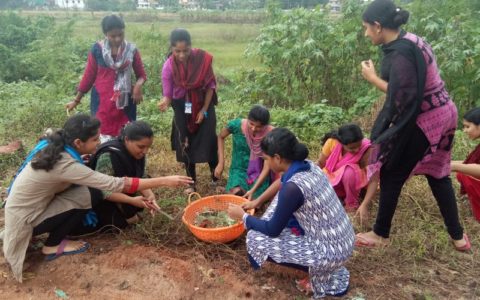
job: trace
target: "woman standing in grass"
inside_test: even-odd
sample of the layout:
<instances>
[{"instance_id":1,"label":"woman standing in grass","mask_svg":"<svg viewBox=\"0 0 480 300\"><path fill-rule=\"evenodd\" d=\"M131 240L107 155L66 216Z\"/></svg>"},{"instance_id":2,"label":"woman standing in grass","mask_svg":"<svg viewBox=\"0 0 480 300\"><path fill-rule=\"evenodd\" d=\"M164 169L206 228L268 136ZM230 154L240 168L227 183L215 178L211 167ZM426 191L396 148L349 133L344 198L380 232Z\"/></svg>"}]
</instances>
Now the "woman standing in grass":
<instances>
[{"instance_id":1,"label":"woman standing in grass","mask_svg":"<svg viewBox=\"0 0 480 300\"><path fill-rule=\"evenodd\" d=\"M248 193L247 196L255 198L262 194L268 186L270 182L269 177L270 173L270 169L263 159L260 144L262 140L273 128L269 123L270 119L270 114L267 108L261 105L254 105L250 111L247 119L236 119L229 122L226 127L222 129L218 136L218 152L219 162L215 170L215 177L220 178L224 168L225 156L224 152L225 140L231 133L233 140L232 157L226 189L228 193L242 196Z\"/></svg>"},{"instance_id":2,"label":"woman standing in grass","mask_svg":"<svg viewBox=\"0 0 480 300\"><path fill-rule=\"evenodd\" d=\"M349 272L344 265L353 252L354 232L348 217L326 176L318 166L307 160L308 150L305 145L299 143L294 134L285 128L275 128L261 141L261 148L264 153L264 157L274 172L283 173L282 178L271 185L257 200L273 199L270 205L261 219L249 215L238 205L229 205L228 212L231 218L242 220L248 231L246 242L249 260L256 270L267 261L298 269L309 273L309 277L297 282L297 287L308 294L313 293L315 298L344 295L349 287ZM299 227L290 228L289 224L292 218L296 219ZM304 234L298 231L300 226Z\"/></svg>"},{"instance_id":3,"label":"woman standing in grass","mask_svg":"<svg viewBox=\"0 0 480 300\"><path fill-rule=\"evenodd\" d=\"M196 181L196 163L209 163L212 182L216 183L217 179L214 174L214 170L218 162L217 151L216 116L214 106L217 102L216 83L212 65L213 59L212 55L200 49L192 48L190 35L187 30L179 28L172 31L170 37L171 54L164 64L162 72L163 98L158 105L160 111L166 111L170 105L174 112L171 139L172 149L176 151L177 162L183 162L185 166L187 175L191 177ZM195 186L193 185L184 191L188 194L195 191Z\"/></svg>"},{"instance_id":4,"label":"woman standing in grass","mask_svg":"<svg viewBox=\"0 0 480 300\"><path fill-rule=\"evenodd\" d=\"M89 54L83 77L78 87L78 91L74 100L66 105L67 110L73 110L79 103L84 95L91 89L91 99L90 108L91 114L100 120L101 143L119 135L121 129L127 122L136 120L136 105L142 101L142 87L147 78L139 51L135 45L125 40L125 23L119 16L111 15L103 18L101 25L105 39L94 44ZM132 71L134 72L137 80L133 86L131 81Z\"/></svg>"},{"instance_id":5,"label":"woman standing in grass","mask_svg":"<svg viewBox=\"0 0 480 300\"><path fill-rule=\"evenodd\" d=\"M374 0L363 13L363 25L365 29L365 36L369 37L374 45L381 45L384 54L380 77L376 74L372 60L362 62L362 74L366 80L387 94L386 101L373 126L371 136L373 147L369 168L380 169L380 192L379 209L373 231L358 234L356 244L360 246L374 247L387 244L393 218L402 187L411 175L420 174L425 175L439 207L449 234L457 251L466 251L470 249L470 244L460 224L455 196L450 177L450 167L452 144L457 123L457 111L446 90L439 73L431 46L416 35L401 30L400 26L408 22L409 13L398 7L390 0Z\"/></svg>"},{"instance_id":6,"label":"woman standing in grass","mask_svg":"<svg viewBox=\"0 0 480 300\"><path fill-rule=\"evenodd\" d=\"M480 144L466 157L465 161L452 161L451 166L452 172L457 172L457 179L461 186L460 194L466 194L470 202L474 218L480 223ZM469 139L474 140L480 138L480 108L475 108L465 113L463 120L463 130L467 135Z\"/></svg>"},{"instance_id":7,"label":"woman standing in grass","mask_svg":"<svg viewBox=\"0 0 480 300\"><path fill-rule=\"evenodd\" d=\"M100 123L96 118L83 114L77 114L67 120L62 130L54 133L42 140L29 155L20 168L9 190L5 208L5 228L0 233L0 237L3 241L3 253L17 280L22 281L23 264L28 246L32 236L48 233L42 252L47 260L52 260L64 255L78 254L85 251L90 247L87 242L64 239L78 227L86 215L87 210L91 208L91 192L87 187L115 192L133 193L151 188L163 186L184 186L192 183L190 178L182 176L172 176L147 179L143 179L128 177L119 178L105 175L95 171L84 165L81 156L87 154L92 154L95 150L99 143L99 131Z\"/></svg>"}]
</instances>

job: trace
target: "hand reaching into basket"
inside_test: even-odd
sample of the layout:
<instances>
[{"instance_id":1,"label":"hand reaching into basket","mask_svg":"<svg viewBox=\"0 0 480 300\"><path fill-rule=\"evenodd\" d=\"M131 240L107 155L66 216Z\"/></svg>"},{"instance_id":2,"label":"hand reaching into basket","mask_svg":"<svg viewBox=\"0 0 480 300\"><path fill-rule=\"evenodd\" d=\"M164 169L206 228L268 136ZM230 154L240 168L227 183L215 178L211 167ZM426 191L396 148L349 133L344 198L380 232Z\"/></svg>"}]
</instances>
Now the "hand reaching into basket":
<instances>
[{"instance_id":1,"label":"hand reaching into basket","mask_svg":"<svg viewBox=\"0 0 480 300\"><path fill-rule=\"evenodd\" d=\"M253 195L255 191L255 190L252 189L248 191L242 196L245 198L249 200L250 201L252 201Z\"/></svg>"},{"instance_id":2,"label":"hand reaching into basket","mask_svg":"<svg viewBox=\"0 0 480 300\"><path fill-rule=\"evenodd\" d=\"M250 201L243 204L241 206L244 210L248 210L255 209L259 207L261 203L260 202L257 198L256 200Z\"/></svg>"},{"instance_id":3,"label":"hand reaching into basket","mask_svg":"<svg viewBox=\"0 0 480 300\"><path fill-rule=\"evenodd\" d=\"M227 211L228 214L230 218L231 218L238 221L242 221L243 217L243 216L245 213L244 209L240 206L235 204L229 204Z\"/></svg>"}]
</instances>

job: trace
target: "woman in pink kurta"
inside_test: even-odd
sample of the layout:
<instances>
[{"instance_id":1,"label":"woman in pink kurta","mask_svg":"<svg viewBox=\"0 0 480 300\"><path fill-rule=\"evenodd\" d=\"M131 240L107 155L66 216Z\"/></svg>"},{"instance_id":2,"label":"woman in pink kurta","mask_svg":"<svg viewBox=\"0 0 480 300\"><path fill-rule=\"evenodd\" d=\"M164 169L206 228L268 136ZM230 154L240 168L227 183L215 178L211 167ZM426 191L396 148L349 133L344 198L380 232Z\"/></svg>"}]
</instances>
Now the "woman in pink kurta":
<instances>
[{"instance_id":1,"label":"woman in pink kurta","mask_svg":"<svg viewBox=\"0 0 480 300\"><path fill-rule=\"evenodd\" d=\"M94 44L88 56L87 63L83 77L78 87L78 91L75 99L66 106L68 110L75 108L80 102L84 94L91 90L91 114L101 120L101 140L105 141L119 135L121 128L130 121L136 120L136 106L142 99L142 85L147 79L139 51L134 44L127 42L124 38L124 31L125 25L122 19L115 15L105 17L102 21L102 27L105 39ZM132 89L132 71L134 72L137 80Z\"/></svg>"},{"instance_id":2,"label":"woman in pink kurta","mask_svg":"<svg viewBox=\"0 0 480 300\"><path fill-rule=\"evenodd\" d=\"M470 244L460 224L455 196L449 175L452 145L457 123L457 110L446 89L437 66L432 47L421 38L411 33L401 30L400 26L408 22L409 12L398 7L390 0L376 0L371 2L363 15L363 25L365 29L365 36L369 37L374 45L381 45L384 54L379 77L376 73L371 60L362 62L362 73L366 80L387 94L383 108L376 119L371 133L372 145L372 153L369 168L379 171L380 189L379 207L373 231L357 234L357 246L376 246L388 243L392 221L402 187L410 176L418 174L425 175L431 190L436 200L453 244L458 251L470 251Z\"/></svg>"},{"instance_id":3,"label":"woman in pink kurta","mask_svg":"<svg viewBox=\"0 0 480 300\"><path fill-rule=\"evenodd\" d=\"M354 124L347 124L340 127L337 131L333 131L324 137L322 150L317 164L323 169L335 191L340 198L344 198L345 204L346 211L355 211L359 206L359 198L360 190L366 186L368 182L366 171L366 166L369 156L370 140L365 138L360 128Z\"/></svg>"}]
</instances>

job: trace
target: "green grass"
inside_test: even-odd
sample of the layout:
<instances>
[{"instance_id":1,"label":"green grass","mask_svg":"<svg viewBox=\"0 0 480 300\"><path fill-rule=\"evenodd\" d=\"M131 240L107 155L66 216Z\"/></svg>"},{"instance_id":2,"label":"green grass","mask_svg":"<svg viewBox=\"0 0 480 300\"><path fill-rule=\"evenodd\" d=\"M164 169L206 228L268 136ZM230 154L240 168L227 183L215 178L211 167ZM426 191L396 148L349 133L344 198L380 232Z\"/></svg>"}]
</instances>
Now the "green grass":
<instances>
[{"instance_id":1,"label":"green grass","mask_svg":"<svg viewBox=\"0 0 480 300\"><path fill-rule=\"evenodd\" d=\"M259 35L261 24L236 24L192 23L180 22L178 15L158 12L139 12L137 13L123 13L126 23L126 39L137 44L144 58L158 54L156 51L160 51L168 47L168 38L171 31L176 28L181 27L187 29L191 33L193 46L211 52L214 56L214 66L217 73L224 74L230 74L240 67L253 67L259 64L255 59L245 59L243 55L247 45ZM20 15L29 16L47 15L54 17L60 26L72 20L75 20L74 31L74 37L91 44L104 37L100 27L101 19L109 13L97 12L93 13L87 12L71 12L65 11L43 12L36 12L24 11ZM137 37L151 30L162 35L163 39L157 41L156 48L143 47L142 43L137 41Z\"/></svg>"}]
</instances>

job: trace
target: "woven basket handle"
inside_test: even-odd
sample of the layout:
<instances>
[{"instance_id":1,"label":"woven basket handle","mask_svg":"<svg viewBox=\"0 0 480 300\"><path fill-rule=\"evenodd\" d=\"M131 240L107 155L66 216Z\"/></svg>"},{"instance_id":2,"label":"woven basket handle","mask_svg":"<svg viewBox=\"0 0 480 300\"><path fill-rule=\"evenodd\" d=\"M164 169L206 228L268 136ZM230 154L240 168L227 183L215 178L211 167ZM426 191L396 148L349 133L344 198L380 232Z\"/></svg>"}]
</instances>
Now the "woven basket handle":
<instances>
[{"instance_id":1,"label":"woven basket handle","mask_svg":"<svg viewBox=\"0 0 480 300\"><path fill-rule=\"evenodd\" d=\"M198 199L197 200L203 197L198 193L196 192L193 192L189 194L188 198L187 202L188 200L188 204L190 204L193 196L196 196Z\"/></svg>"}]
</instances>

